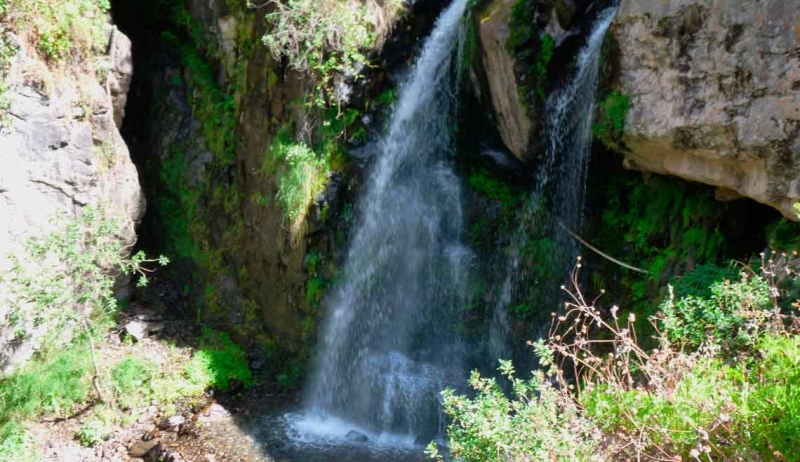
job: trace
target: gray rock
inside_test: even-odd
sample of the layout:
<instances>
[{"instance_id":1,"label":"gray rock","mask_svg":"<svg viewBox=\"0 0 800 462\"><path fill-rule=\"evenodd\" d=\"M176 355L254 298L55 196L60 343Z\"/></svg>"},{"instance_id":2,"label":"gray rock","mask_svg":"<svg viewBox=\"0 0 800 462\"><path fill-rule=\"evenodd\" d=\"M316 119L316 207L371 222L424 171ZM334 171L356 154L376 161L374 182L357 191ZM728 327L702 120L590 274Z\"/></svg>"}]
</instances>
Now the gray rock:
<instances>
[{"instance_id":1,"label":"gray rock","mask_svg":"<svg viewBox=\"0 0 800 462\"><path fill-rule=\"evenodd\" d=\"M351 430L351 431L347 433L346 438L350 441L362 443L366 442L370 439L365 435L355 430Z\"/></svg>"},{"instance_id":2,"label":"gray rock","mask_svg":"<svg viewBox=\"0 0 800 462\"><path fill-rule=\"evenodd\" d=\"M629 151L625 153L628 168L670 175L719 187L719 198L748 197L778 209L788 218L798 220L791 206L800 200L800 56L797 52L800 47L800 0L770 0L759 2L744 0L673 0L662 2L622 0L613 30L620 49L620 90L631 97L631 109L628 115L625 140Z\"/></svg>"},{"instance_id":3,"label":"gray rock","mask_svg":"<svg viewBox=\"0 0 800 462\"><path fill-rule=\"evenodd\" d=\"M163 330L164 326L163 323L157 322L150 322L138 320L128 322L125 326L125 330L134 340L139 341L147 337L152 333Z\"/></svg>"},{"instance_id":4,"label":"gray rock","mask_svg":"<svg viewBox=\"0 0 800 462\"><path fill-rule=\"evenodd\" d=\"M135 228L144 213L145 205L136 170L115 121L115 103L122 108L130 77L130 43L120 32L114 32L114 45L111 54L115 84L105 85L79 69L73 74L59 70L56 76L28 45L22 42L19 52L11 58L4 97L9 103L8 118L9 124L0 131L0 256L0 277L12 267L11 255L24 256L23 244L32 237L45 235L53 230L56 214L76 218L87 205L99 206L117 218L118 226L114 233L123 245L130 247L136 240ZM36 324L33 319L24 319L12 328L4 324L9 315L10 303L3 303L4 287L0 284L0 371L7 372L28 360L39 347L51 326L46 323ZM71 335L69 330L58 336L60 342L68 342ZM63 309L78 309L72 305ZM87 62L83 66L95 66Z\"/></svg>"}]
</instances>

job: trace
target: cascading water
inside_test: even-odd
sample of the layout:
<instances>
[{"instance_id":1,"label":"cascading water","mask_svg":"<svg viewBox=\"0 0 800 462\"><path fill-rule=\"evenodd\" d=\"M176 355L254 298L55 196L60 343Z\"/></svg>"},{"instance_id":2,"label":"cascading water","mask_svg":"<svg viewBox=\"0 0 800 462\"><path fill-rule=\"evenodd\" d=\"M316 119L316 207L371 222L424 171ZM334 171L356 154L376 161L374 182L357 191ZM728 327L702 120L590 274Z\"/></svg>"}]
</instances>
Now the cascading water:
<instances>
[{"instance_id":1,"label":"cascading water","mask_svg":"<svg viewBox=\"0 0 800 462\"><path fill-rule=\"evenodd\" d=\"M549 201L551 215L569 229L578 230L582 223L582 213L584 202L586 177L591 143L591 134L597 84L600 53L605 35L616 13L616 7L610 7L603 11L596 20L587 42L577 57L575 75L568 85L548 98L546 109L547 145L545 163L538 178L541 189L545 191L551 179L556 180ZM560 239L560 243L570 250L569 254L574 257L576 247L573 239Z\"/></svg>"},{"instance_id":2,"label":"cascading water","mask_svg":"<svg viewBox=\"0 0 800 462\"><path fill-rule=\"evenodd\" d=\"M446 387L460 384L465 378L463 360L465 352L456 328L465 297L467 268L471 253L460 241L462 217L460 182L447 162L452 152L451 130L456 102L457 50L467 0L454 0L437 22L405 84L401 88L387 134L379 143L379 151L359 205L361 214L339 282L326 302L330 310L319 347L316 370L306 396L306 415L320 425L346 426L340 418L357 424L366 432L414 435L432 436L439 430L439 392Z\"/></svg>"},{"instance_id":3,"label":"cascading water","mask_svg":"<svg viewBox=\"0 0 800 462\"><path fill-rule=\"evenodd\" d=\"M616 6L611 6L600 12L584 45L576 59L574 76L563 88L551 94L545 103L545 151L536 178L536 185L525 213L536 221L520 227L513 240L505 281L489 329L489 354L494 359L508 357L510 350L506 341L510 329L507 317L507 309L515 295L516 286L523 275L520 269L520 251L529 244L529 230L536 227L551 239L550 249L551 267L558 274L550 274L539 282L539 301L544 300L554 308L557 295L550 289L557 288L576 255L578 250L577 244L563 228L578 231L581 225L591 140L591 132L600 57L603 40L616 12ZM543 205L547 208L547 212L540 210ZM551 309L543 308L548 314Z\"/></svg>"}]
</instances>

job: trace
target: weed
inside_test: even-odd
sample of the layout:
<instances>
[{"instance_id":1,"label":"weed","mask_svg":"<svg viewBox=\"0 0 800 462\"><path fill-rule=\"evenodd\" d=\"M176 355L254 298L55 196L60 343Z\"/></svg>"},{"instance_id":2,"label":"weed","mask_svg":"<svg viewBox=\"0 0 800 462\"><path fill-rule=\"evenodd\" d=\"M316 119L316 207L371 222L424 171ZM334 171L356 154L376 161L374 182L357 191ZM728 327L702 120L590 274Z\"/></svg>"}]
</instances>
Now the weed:
<instances>
[{"instance_id":1,"label":"weed","mask_svg":"<svg viewBox=\"0 0 800 462\"><path fill-rule=\"evenodd\" d=\"M110 433L110 426L98 419L92 419L83 423L76 433L76 438L82 445L91 447L103 442L103 441L107 439Z\"/></svg>"},{"instance_id":2,"label":"weed","mask_svg":"<svg viewBox=\"0 0 800 462\"><path fill-rule=\"evenodd\" d=\"M37 452L37 446L33 439L24 427L19 423L15 421L11 421L4 424L0 424L0 462L35 462L39 460Z\"/></svg>"},{"instance_id":3,"label":"weed","mask_svg":"<svg viewBox=\"0 0 800 462\"><path fill-rule=\"evenodd\" d=\"M400 9L402 2L397 0L388 0L380 4L378 16L359 0L291 0L283 1L269 0L268 3L274 6L274 10L264 18L271 27L269 32L261 38L277 61L285 57L289 65L297 70L310 72L317 82L316 91L312 98L312 104L321 107L339 104L339 97L335 94L333 80L335 76L347 74L355 75L367 62L365 51L375 44L378 31L382 23L390 23L392 18Z\"/></svg>"},{"instance_id":4,"label":"weed","mask_svg":"<svg viewBox=\"0 0 800 462\"><path fill-rule=\"evenodd\" d=\"M84 400L89 390L91 362L86 352L86 345L81 342L40 361L33 361L26 367L0 381L0 425L18 418L34 417L46 413L64 417L75 404Z\"/></svg>"},{"instance_id":5,"label":"weed","mask_svg":"<svg viewBox=\"0 0 800 462\"><path fill-rule=\"evenodd\" d=\"M605 310L597 299L586 298L578 287L578 265L571 278L564 310L554 314L548 340L533 344L541 366L531 381L517 379L510 363L501 361L501 371L509 380L514 395L509 399L495 381L474 373L470 381L477 392L473 398L454 395L452 391L443 392L445 410L453 419L447 430L450 449L458 460L647 460L796 460L800 455L797 448L800 425L800 334L795 313L784 314L778 310L787 279L798 279L798 259L781 256L764 260L759 273L736 283L718 283L708 291L715 302L747 317L752 340L745 345L732 343L730 349L718 348L731 333L725 320L710 326L705 319L685 317L683 326L689 332L703 332L702 344L687 349L683 339L671 341L669 335L660 337L659 348L645 351L637 339L635 315L625 316L617 306ZM762 315L752 315L753 302L776 307ZM435 446L430 446L428 454L438 457ZM663 315L652 321L663 324ZM765 283L769 290L762 294Z\"/></svg>"},{"instance_id":6,"label":"weed","mask_svg":"<svg viewBox=\"0 0 800 462\"><path fill-rule=\"evenodd\" d=\"M630 98L626 95L616 92L610 92L599 105L599 120L593 127L592 131L594 138L598 140L609 149L614 150L620 150L624 133L626 117L630 107Z\"/></svg>"},{"instance_id":7,"label":"weed","mask_svg":"<svg viewBox=\"0 0 800 462\"><path fill-rule=\"evenodd\" d=\"M106 41L105 32L110 6L108 0L5 0L0 12L3 23L9 24L11 29L26 35L32 42L43 56L52 61L63 61L75 54L84 57L104 51Z\"/></svg>"}]
</instances>

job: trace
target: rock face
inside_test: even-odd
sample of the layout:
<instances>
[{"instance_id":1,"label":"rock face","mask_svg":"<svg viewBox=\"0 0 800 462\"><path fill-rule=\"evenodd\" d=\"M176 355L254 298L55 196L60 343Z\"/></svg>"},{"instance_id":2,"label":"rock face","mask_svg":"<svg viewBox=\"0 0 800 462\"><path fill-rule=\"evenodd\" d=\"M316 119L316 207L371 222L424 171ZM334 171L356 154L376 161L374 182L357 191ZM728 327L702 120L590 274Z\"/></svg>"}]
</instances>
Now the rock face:
<instances>
[{"instance_id":1,"label":"rock face","mask_svg":"<svg viewBox=\"0 0 800 462\"><path fill-rule=\"evenodd\" d=\"M674 0L653 2L622 0L613 31L620 48L621 68L619 90L631 97L631 109L628 115L625 139L627 145L626 162L630 168L676 176L720 187L720 198L745 196L774 207L791 219L798 219L791 206L800 199L800 0L772 0L757 2L742 0Z\"/></svg>"},{"instance_id":2,"label":"rock face","mask_svg":"<svg viewBox=\"0 0 800 462\"><path fill-rule=\"evenodd\" d=\"M509 23L511 10L517 0L496 0L479 15L478 22L478 33L480 41L480 56L485 72L489 100L496 116L500 135L506 147L520 160L527 160L530 141L533 129L533 123L526 113L526 109L520 97L520 89L515 72L515 61L506 44L509 34Z\"/></svg>"},{"instance_id":3,"label":"rock face","mask_svg":"<svg viewBox=\"0 0 800 462\"><path fill-rule=\"evenodd\" d=\"M90 205L99 206L116 217L119 227L115 232L127 246L136 240L135 227L142 216L145 207L136 169L117 128L122 121L125 96L132 72L130 42L120 32L110 31L111 67L106 81L101 82L71 69L52 70L18 39L19 51L12 59L7 82L9 87L4 96L9 104L5 127L0 134L0 267L0 275L11 267L10 254L20 255L23 243L28 239L48 232L55 214L77 217L83 207ZM41 339L28 330L29 337L21 342L5 324L8 314L4 305L0 308L0 370L15 365L30 357Z\"/></svg>"}]
</instances>

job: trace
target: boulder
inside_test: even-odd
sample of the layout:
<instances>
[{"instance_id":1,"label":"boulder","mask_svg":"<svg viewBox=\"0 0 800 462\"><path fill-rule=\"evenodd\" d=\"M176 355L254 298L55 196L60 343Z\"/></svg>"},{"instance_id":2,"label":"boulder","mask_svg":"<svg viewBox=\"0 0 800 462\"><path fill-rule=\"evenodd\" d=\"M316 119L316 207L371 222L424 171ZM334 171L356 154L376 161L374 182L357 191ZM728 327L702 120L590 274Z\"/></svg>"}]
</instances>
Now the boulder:
<instances>
[{"instance_id":1,"label":"boulder","mask_svg":"<svg viewBox=\"0 0 800 462\"><path fill-rule=\"evenodd\" d=\"M533 129L533 123L526 113L526 109L520 97L520 88L515 71L515 60L510 52L506 43L510 33L509 26L511 10L516 2L515 0L495 0L479 14L477 19L480 44L480 57L485 73L488 97L497 119L500 135L506 147L520 160L528 160L528 150Z\"/></svg>"},{"instance_id":2,"label":"boulder","mask_svg":"<svg viewBox=\"0 0 800 462\"><path fill-rule=\"evenodd\" d=\"M29 239L52 232L56 216L77 217L85 206L97 206L114 217L118 226L114 233L126 247L136 241L135 228L144 213L145 205L136 168L131 160L128 149L120 134L117 119L121 122L125 91L130 80L130 42L118 31L112 33L111 60L114 64L105 81L99 73L96 78L81 70L78 64L69 68L52 67L41 59L25 40L17 38L18 49L12 57L5 81L8 87L3 96L9 105L0 136L0 264L0 277L13 266L12 255L24 258L23 244ZM28 359L37 349L50 326L26 320L12 329L7 326L9 307L3 300L3 285L0 283L0 370L7 371Z\"/></svg>"},{"instance_id":3,"label":"boulder","mask_svg":"<svg viewBox=\"0 0 800 462\"><path fill-rule=\"evenodd\" d=\"M346 438L347 440L355 442L364 443L368 441L369 439L366 435L362 433L355 430L351 430L351 431L347 433Z\"/></svg>"},{"instance_id":4,"label":"boulder","mask_svg":"<svg viewBox=\"0 0 800 462\"><path fill-rule=\"evenodd\" d=\"M674 176L719 187L719 198L748 197L773 207L791 219L798 220L791 206L800 200L800 30L800 0L769 0L758 2L743 0L672 0L661 2L622 0L613 30L620 52L620 71L619 90L632 98L626 124L626 167Z\"/></svg>"}]
</instances>

